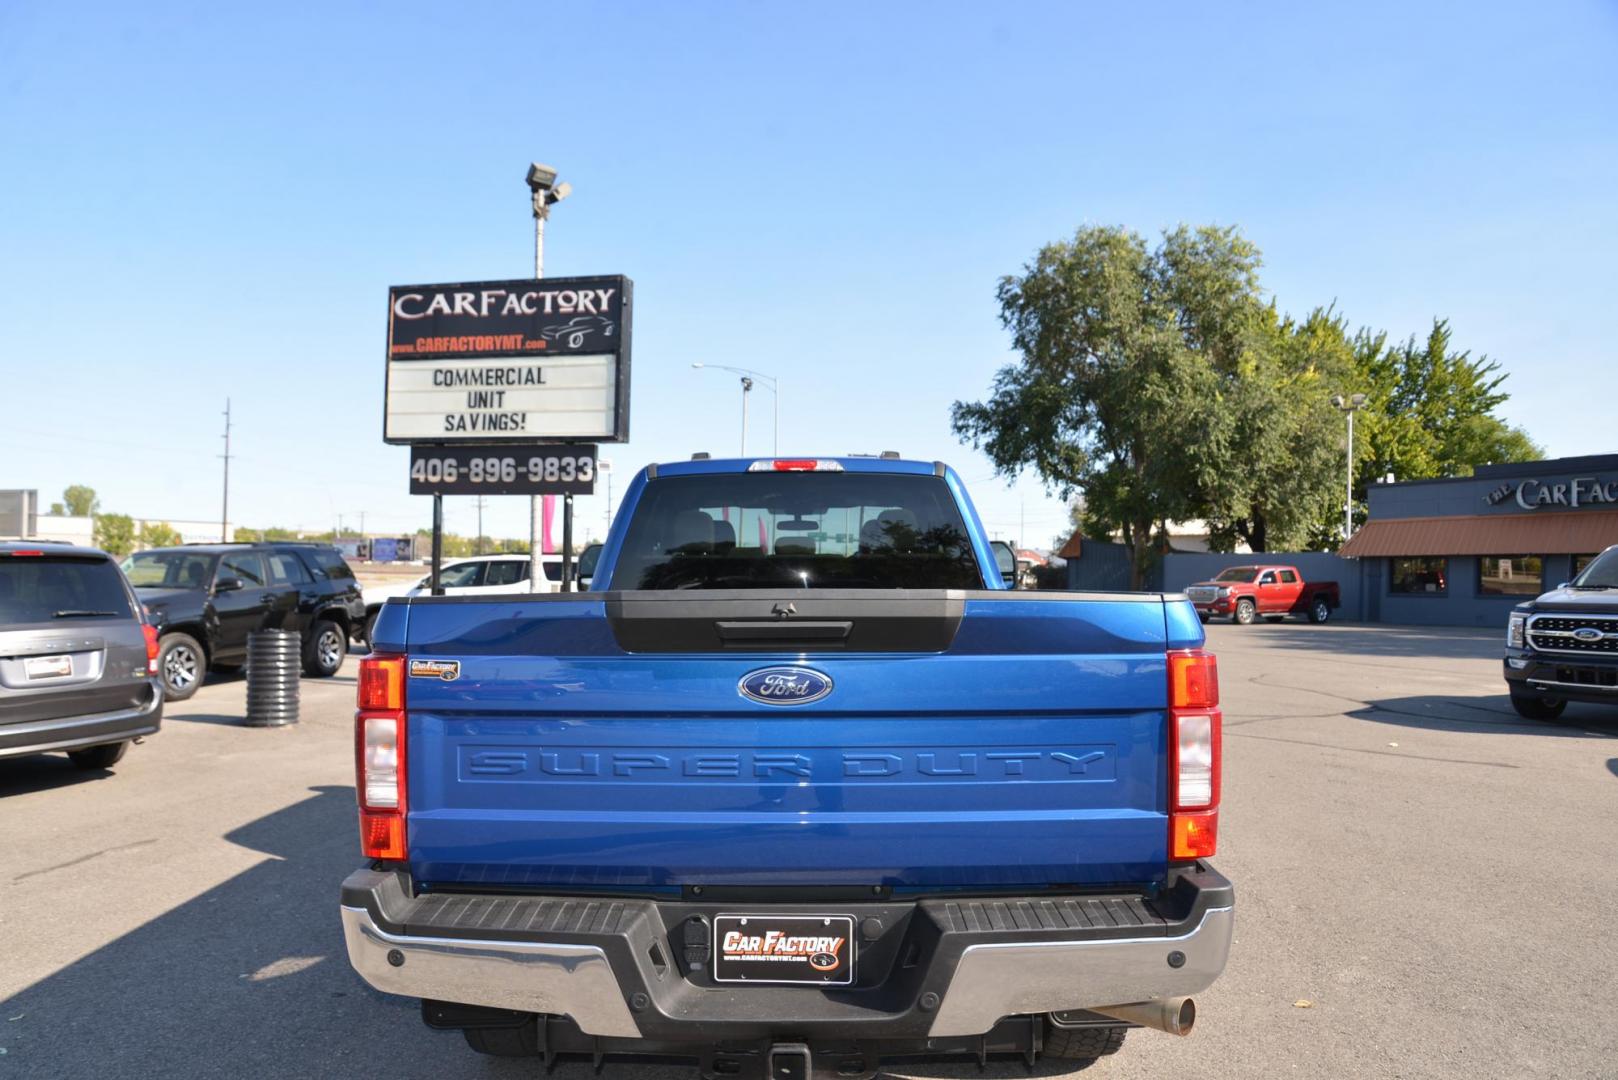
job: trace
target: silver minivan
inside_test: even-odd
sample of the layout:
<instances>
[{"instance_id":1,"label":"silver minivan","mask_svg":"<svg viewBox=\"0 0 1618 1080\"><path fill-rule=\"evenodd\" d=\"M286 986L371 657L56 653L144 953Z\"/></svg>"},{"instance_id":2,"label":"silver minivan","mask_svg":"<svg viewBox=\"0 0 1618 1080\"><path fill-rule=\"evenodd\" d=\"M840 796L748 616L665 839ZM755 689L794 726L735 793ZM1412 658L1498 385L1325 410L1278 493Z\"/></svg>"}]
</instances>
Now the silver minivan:
<instances>
[{"instance_id":1,"label":"silver minivan","mask_svg":"<svg viewBox=\"0 0 1618 1080\"><path fill-rule=\"evenodd\" d=\"M162 716L162 693L156 674L156 636L118 565L103 551L64 545L0 541L0 758L64 750L81 769L107 769L123 757L132 739L157 732Z\"/></svg>"}]
</instances>

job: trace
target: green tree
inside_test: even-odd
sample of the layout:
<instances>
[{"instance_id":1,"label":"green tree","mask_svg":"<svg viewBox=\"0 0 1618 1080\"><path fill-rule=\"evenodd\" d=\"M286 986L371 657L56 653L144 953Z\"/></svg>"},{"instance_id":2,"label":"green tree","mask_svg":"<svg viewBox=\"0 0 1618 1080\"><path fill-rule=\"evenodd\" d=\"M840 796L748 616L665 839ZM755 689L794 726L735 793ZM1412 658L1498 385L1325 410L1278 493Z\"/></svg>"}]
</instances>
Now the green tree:
<instances>
[{"instance_id":1,"label":"green tree","mask_svg":"<svg viewBox=\"0 0 1618 1080\"><path fill-rule=\"evenodd\" d=\"M1001 474L1012 477L1028 467L1061 496L1084 493L1084 531L1091 536L1121 534L1133 553L1133 583L1138 587L1153 557L1153 538L1165 522L1196 517L1242 438L1237 411L1227 405L1228 390L1241 387L1264 343L1265 311L1258 290L1259 251L1231 227L1176 228L1154 250L1137 234L1117 227L1085 227L1070 240L1044 246L1020 276L1002 278L998 291L1002 319L1021 360L998 371L987 401L954 403L951 419L957 436L984 451Z\"/></svg>"},{"instance_id":2,"label":"green tree","mask_svg":"<svg viewBox=\"0 0 1618 1080\"><path fill-rule=\"evenodd\" d=\"M57 502L52 502L49 508L49 514L53 516L60 516L65 515L66 511L63 503Z\"/></svg>"},{"instance_id":3,"label":"green tree","mask_svg":"<svg viewBox=\"0 0 1618 1080\"><path fill-rule=\"evenodd\" d=\"M1398 481L1471 475L1476 465L1541 459L1544 451L1521 429L1510 425L1495 412L1510 396L1501 389L1507 377L1495 361L1452 350L1452 334L1447 320L1436 319L1424 341L1413 337L1400 346L1388 346L1386 334L1362 329L1353 340L1352 384L1343 389L1367 393L1367 406L1356 415L1354 475L1356 503L1363 508L1368 486L1392 474Z\"/></svg>"},{"instance_id":4,"label":"green tree","mask_svg":"<svg viewBox=\"0 0 1618 1080\"><path fill-rule=\"evenodd\" d=\"M95 519L93 529L94 542L96 546L112 555L121 557L132 552L135 548L136 536L134 521L130 516L122 514L100 514Z\"/></svg>"},{"instance_id":5,"label":"green tree","mask_svg":"<svg viewBox=\"0 0 1618 1080\"><path fill-rule=\"evenodd\" d=\"M1266 313L1262 337L1249 352L1243 370L1225 379L1223 406L1231 411L1234 434L1231 444L1218 448L1203 476L1203 509L1213 551L1232 551L1239 542L1256 552L1318 547L1321 525L1339 504L1343 464L1342 419L1329 398L1353 373L1354 352L1342 318L1329 309L1318 308L1301 321L1279 315L1272 306Z\"/></svg>"},{"instance_id":6,"label":"green tree","mask_svg":"<svg viewBox=\"0 0 1618 1080\"><path fill-rule=\"evenodd\" d=\"M95 490L85 485L72 485L64 490L63 499L69 515L76 516L93 516L99 511L99 502Z\"/></svg>"},{"instance_id":7,"label":"green tree","mask_svg":"<svg viewBox=\"0 0 1618 1080\"><path fill-rule=\"evenodd\" d=\"M140 528L138 538L139 546L143 549L177 546L182 543L182 538L178 531L165 522L144 522Z\"/></svg>"}]
</instances>

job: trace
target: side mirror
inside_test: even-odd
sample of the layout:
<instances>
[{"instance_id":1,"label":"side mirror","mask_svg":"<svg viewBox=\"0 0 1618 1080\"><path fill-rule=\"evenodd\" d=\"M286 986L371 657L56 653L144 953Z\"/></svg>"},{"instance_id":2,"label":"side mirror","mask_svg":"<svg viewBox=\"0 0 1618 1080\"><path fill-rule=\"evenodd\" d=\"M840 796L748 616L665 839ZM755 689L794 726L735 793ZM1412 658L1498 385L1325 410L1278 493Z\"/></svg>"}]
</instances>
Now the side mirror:
<instances>
[{"instance_id":1,"label":"side mirror","mask_svg":"<svg viewBox=\"0 0 1618 1080\"><path fill-rule=\"evenodd\" d=\"M215 593L222 593L234 591L238 591L244 588L244 583L240 578L232 576L218 579L215 585Z\"/></svg>"},{"instance_id":2,"label":"side mirror","mask_svg":"<svg viewBox=\"0 0 1618 1080\"><path fill-rule=\"evenodd\" d=\"M995 555L996 563L1004 584L1011 589L1016 589L1018 585L1017 564L1015 549L1006 541L991 541L991 547Z\"/></svg>"}]
</instances>

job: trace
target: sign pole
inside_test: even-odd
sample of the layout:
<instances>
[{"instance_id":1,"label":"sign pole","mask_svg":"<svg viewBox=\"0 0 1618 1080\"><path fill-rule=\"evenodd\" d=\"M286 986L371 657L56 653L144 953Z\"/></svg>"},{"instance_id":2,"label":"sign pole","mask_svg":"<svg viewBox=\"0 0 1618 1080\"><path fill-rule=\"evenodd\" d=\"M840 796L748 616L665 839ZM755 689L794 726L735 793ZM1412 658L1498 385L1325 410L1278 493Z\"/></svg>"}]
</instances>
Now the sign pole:
<instances>
[{"instance_id":1,"label":"sign pole","mask_svg":"<svg viewBox=\"0 0 1618 1080\"><path fill-rule=\"evenodd\" d=\"M441 582L442 543L443 537L443 498L441 494L433 494L431 558L430 583L430 594L436 596L442 596L444 592Z\"/></svg>"}]
</instances>

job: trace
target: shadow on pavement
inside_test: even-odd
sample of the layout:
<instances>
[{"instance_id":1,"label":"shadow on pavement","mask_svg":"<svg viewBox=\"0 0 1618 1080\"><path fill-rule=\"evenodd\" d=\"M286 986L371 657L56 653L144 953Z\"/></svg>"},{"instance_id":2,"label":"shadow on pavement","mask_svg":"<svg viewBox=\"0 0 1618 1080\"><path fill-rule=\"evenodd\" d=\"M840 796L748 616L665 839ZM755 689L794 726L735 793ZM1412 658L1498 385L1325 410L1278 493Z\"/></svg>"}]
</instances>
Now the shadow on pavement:
<instances>
[{"instance_id":1,"label":"shadow on pavement","mask_svg":"<svg viewBox=\"0 0 1618 1080\"><path fill-rule=\"evenodd\" d=\"M1533 734L1558 737L1618 736L1618 710L1572 702L1558 721L1535 721L1518 717L1506 694L1470 698L1436 695L1411 696L1376 700L1346 714L1359 719L1426 730L1481 734Z\"/></svg>"},{"instance_id":2,"label":"shadow on pavement","mask_svg":"<svg viewBox=\"0 0 1618 1080\"><path fill-rule=\"evenodd\" d=\"M1607 761L1607 769L1616 777L1618 777L1618 758L1612 758Z\"/></svg>"},{"instance_id":3,"label":"shadow on pavement","mask_svg":"<svg viewBox=\"0 0 1618 1080\"><path fill-rule=\"evenodd\" d=\"M1418 658L1499 659L1505 630L1443 627L1410 627L1379 625L1338 625L1319 626L1294 623L1260 624L1229 627L1228 633L1252 636L1253 643L1335 654Z\"/></svg>"},{"instance_id":4,"label":"shadow on pavement","mask_svg":"<svg viewBox=\"0 0 1618 1080\"><path fill-rule=\"evenodd\" d=\"M0 1062L11 1075L35 1077L132 1076L164 1077L425 1075L445 1070L421 1059L436 1036L422 1027L416 1003L374 993L353 974L347 962L337 912L338 885L361 861L356 848L354 793L350 787L321 787L313 796L231 832L225 839L269 856L258 865L193 898L0 1003ZM457 1037L437 1036L462 1064L462 1075L518 1075L472 1054ZM107 905L119 903L116 893L108 892Z\"/></svg>"},{"instance_id":5,"label":"shadow on pavement","mask_svg":"<svg viewBox=\"0 0 1618 1080\"><path fill-rule=\"evenodd\" d=\"M245 727L245 707L243 712L233 714L165 712L164 724L178 722L212 724L233 727ZM183 708L185 703L181 703L179 708Z\"/></svg>"},{"instance_id":6,"label":"shadow on pavement","mask_svg":"<svg viewBox=\"0 0 1618 1080\"><path fill-rule=\"evenodd\" d=\"M30 755L0 760L0 798L46 790L69 787L78 783L91 782L110 778L116 770L81 769L71 763L66 753ZM134 747L129 753L137 753L140 747Z\"/></svg>"}]
</instances>

